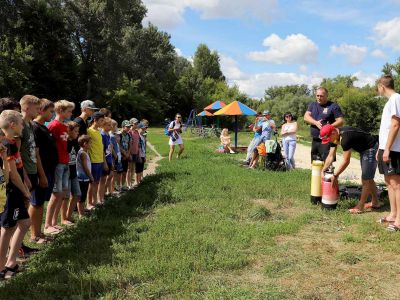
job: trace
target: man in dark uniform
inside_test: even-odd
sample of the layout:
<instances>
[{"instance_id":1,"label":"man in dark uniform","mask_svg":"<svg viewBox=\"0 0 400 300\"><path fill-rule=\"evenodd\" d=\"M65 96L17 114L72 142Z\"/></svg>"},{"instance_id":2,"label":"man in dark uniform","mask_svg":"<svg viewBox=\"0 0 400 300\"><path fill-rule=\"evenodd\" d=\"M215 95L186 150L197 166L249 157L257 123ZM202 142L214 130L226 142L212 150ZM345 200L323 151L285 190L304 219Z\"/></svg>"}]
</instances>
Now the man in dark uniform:
<instances>
[{"instance_id":1,"label":"man in dark uniform","mask_svg":"<svg viewBox=\"0 0 400 300\"><path fill-rule=\"evenodd\" d=\"M330 124L336 128L341 127L344 122L343 118L343 114L340 107L337 103L332 102L328 100L328 93L327 89L323 87L319 87L316 91L316 102L310 103L306 112L304 116L304 121L310 125L310 133L312 138L311 161L318 159L325 161L329 153L329 144L322 144L320 136L320 130L325 124Z\"/></svg>"}]
</instances>

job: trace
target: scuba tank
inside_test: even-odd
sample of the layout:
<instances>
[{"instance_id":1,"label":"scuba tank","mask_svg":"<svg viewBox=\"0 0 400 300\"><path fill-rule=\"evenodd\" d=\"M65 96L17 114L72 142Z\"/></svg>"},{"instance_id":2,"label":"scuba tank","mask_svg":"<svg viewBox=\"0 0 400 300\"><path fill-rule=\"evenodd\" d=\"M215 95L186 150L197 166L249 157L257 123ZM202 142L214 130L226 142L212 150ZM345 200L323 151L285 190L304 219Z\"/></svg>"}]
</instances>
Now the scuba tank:
<instances>
[{"instance_id":1,"label":"scuba tank","mask_svg":"<svg viewBox=\"0 0 400 300\"><path fill-rule=\"evenodd\" d=\"M339 190L338 186L334 187L332 187L332 182L334 179L334 167L332 166L327 170L325 171L322 180L322 207L328 209L336 209L338 200L339 198Z\"/></svg>"},{"instance_id":2,"label":"scuba tank","mask_svg":"<svg viewBox=\"0 0 400 300\"><path fill-rule=\"evenodd\" d=\"M311 203L317 205L315 204L321 203L321 197L322 193L321 188L321 173L324 163L323 161L319 160L313 160L312 165L311 187L310 197Z\"/></svg>"}]
</instances>

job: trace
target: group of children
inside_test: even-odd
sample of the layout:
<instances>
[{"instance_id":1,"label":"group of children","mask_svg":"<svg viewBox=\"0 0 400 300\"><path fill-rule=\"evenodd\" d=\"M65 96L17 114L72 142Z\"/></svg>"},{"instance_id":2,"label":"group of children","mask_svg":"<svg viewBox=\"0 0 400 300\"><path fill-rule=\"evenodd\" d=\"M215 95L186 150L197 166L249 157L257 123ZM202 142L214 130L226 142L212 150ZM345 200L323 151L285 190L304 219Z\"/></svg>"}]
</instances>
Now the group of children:
<instances>
[{"instance_id":1,"label":"group of children","mask_svg":"<svg viewBox=\"0 0 400 300\"><path fill-rule=\"evenodd\" d=\"M146 160L146 130L148 126L148 120L137 121L136 117L122 122L122 130L118 131L118 123L111 118L111 112L106 109L97 109L93 101L86 100L81 103L81 114L71 122L71 119L75 104L66 100L61 100L54 103L46 99L40 99L31 95L26 95L18 102L8 98L0 98L0 163L1 169L0 184L6 185L6 203L0 217L1 232L0 237L0 279L8 279L17 273L19 269L16 259L18 254L38 251L23 245L23 238L31 228L31 242L40 244L48 242L51 236L63 231L62 225L73 225L72 213L76 209L80 218L102 204L108 195L118 195L122 192L133 188L136 174L136 185L142 181L144 165ZM44 203L48 201L43 232Z\"/></svg>"}]
</instances>

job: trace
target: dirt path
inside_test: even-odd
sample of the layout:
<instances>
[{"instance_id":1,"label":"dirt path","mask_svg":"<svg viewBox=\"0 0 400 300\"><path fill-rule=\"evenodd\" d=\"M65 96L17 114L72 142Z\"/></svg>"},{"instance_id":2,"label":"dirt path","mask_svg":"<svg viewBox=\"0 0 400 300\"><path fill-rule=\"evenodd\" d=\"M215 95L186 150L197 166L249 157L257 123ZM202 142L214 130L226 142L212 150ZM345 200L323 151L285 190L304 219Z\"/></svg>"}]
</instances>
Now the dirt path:
<instances>
[{"instance_id":1,"label":"dirt path","mask_svg":"<svg viewBox=\"0 0 400 300\"><path fill-rule=\"evenodd\" d=\"M158 166L158 162L163 158L161 155L150 142L147 142L147 146L157 155L147 164L147 168L144 171L144 176L155 174L156 167Z\"/></svg>"},{"instance_id":2,"label":"dirt path","mask_svg":"<svg viewBox=\"0 0 400 300\"><path fill-rule=\"evenodd\" d=\"M307 169L311 169L310 158L310 146L308 146L297 143L295 155L295 162L297 168ZM360 183L361 178L361 174L360 161L354 158L351 158L350 164L340 177L340 180L347 180L356 182ZM377 182L384 182L383 176L376 170L375 181ZM343 158L341 154L337 154L337 161L334 166L337 166L341 162Z\"/></svg>"}]
</instances>

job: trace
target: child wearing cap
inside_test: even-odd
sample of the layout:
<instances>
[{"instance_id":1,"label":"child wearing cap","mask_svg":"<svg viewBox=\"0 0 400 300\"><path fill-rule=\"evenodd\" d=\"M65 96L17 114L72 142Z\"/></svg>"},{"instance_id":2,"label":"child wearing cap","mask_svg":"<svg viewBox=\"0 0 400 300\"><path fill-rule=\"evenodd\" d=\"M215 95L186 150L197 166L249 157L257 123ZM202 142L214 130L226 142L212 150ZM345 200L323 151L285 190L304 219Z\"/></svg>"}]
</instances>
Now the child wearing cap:
<instances>
[{"instance_id":1,"label":"child wearing cap","mask_svg":"<svg viewBox=\"0 0 400 300\"><path fill-rule=\"evenodd\" d=\"M118 123L116 120L112 120L112 129L110 132L110 139L113 146L114 173L113 180L111 184L111 188L110 193L115 193L113 192L119 193L121 190L121 175L123 170L122 167L122 161L121 163L122 157L120 147L120 136L118 133Z\"/></svg>"},{"instance_id":2,"label":"child wearing cap","mask_svg":"<svg viewBox=\"0 0 400 300\"><path fill-rule=\"evenodd\" d=\"M139 149L139 138L140 140L139 134L137 130L138 120L135 118L130 119L131 128L129 132L131 139L130 153L131 157L127 177L127 184L130 189L132 189L134 184L134 175L135 171L136 161L138 157Z\"/></svg>"},{"instance_id":3,"label":"child wearing cap","mask_svg":"<svg viewBox=\"0 0 400 300\"><path fill-rule=\"evenodd\" d=\"M91 142L89 150L89 155L91 162L91 171L94 181L89 183L88 194L87 208L91 210L95 208L95 206L98 202L98 197L99 183L103 173L103 169L107 171L108 167L105 161L102 136L101 137L100 129L103 125L104 121L104 115L99 112L95 112L92 117L93 121L91 126L88 130L88 134L91 139Z\"/></svg>"},{"instance_id":4,"label":"child wearing cap","mask_svg":"<svg viewBox=\"0 0 400 300\"><path fill-rule=\"evenodd\" d=\"M121 161L122 165L122 169L121 184L123 190L127 190L129 187L127 180L127 173L130 159L131 159L130 153L131 145L131 137L129 133L131 126L129 121L125 119L122 123L122 130L120 136L120 145L121 145L120 149L122 157Z\"/></svg>"},{"instance_id":5,"label":"child wearing cap","mask_svg":"<svg viewBox=\"0 0 400 300\"><path fill-rule=\"evenodd\" d=\"M144 123L140 123L138 126L139 140L139 149L135 167L136 179L137 184L138 184L142 181L143 175L144 165L146 161L146 139L144 135L144 131L145 132L147 127Z\"/></svg>"},{"instance_id":6,"label":"child wearing cap","mask_svg":"<svg viewBox=\"0 0 400 300\"><path fill-rule=\"evenodd\" d=\"M90 100L86 100L82 102L80 106L81 108L81 114L77 117L73 121L79 124L79 136L84 135L82 134L87 134L88 125L87 124L88 119L92 116L95 111L100 110L96 106L94 102Z\"/></svg>"}]
</instances>

